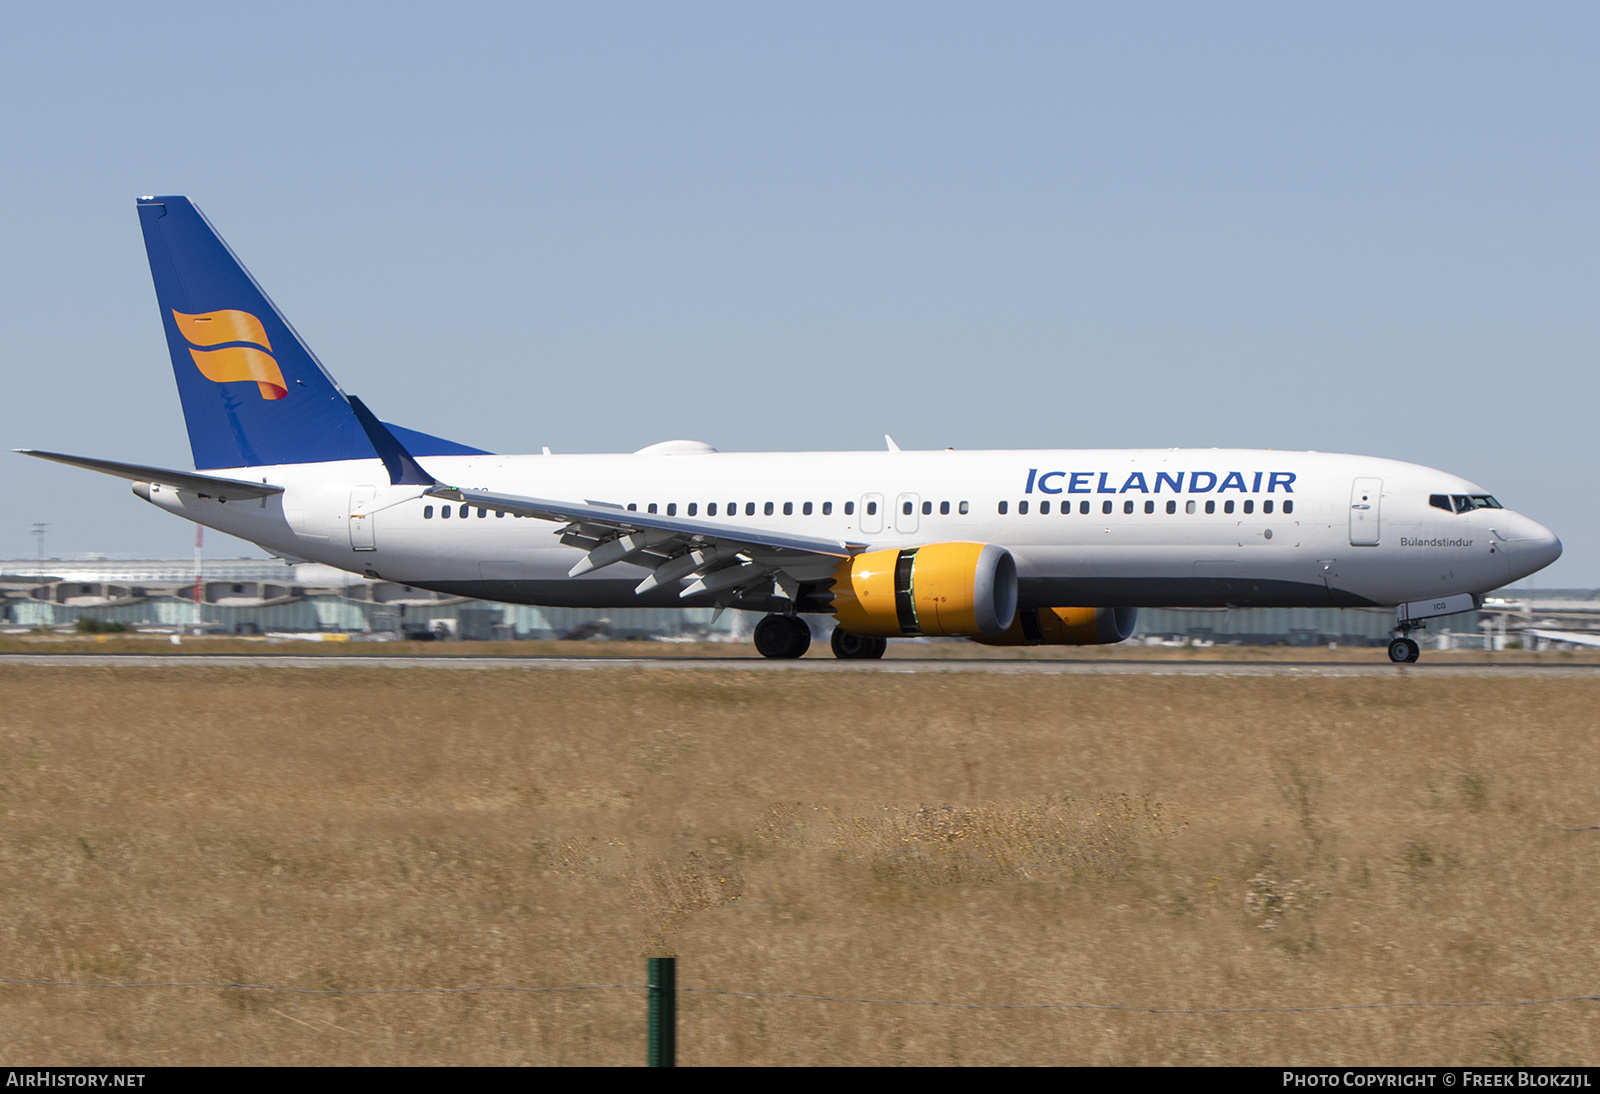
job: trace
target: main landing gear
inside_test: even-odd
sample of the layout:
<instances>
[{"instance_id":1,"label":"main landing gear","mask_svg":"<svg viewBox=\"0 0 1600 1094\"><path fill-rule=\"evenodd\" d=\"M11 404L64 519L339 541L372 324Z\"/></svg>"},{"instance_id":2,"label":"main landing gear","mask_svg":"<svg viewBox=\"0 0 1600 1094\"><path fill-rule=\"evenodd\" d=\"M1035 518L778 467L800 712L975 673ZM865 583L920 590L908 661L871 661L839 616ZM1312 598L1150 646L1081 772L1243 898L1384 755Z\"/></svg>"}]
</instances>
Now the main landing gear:
<instances>
[{"instance_id":1,"label":"main landing gear","mask_svg":"<svg viewBox=\"0 0 1600 1094\"><path fill-rule=\"evenodd\" d=\"M756 649L763 657L771 659L792 659L802 657L810 647L811 635L809 627L799 616L776 614L766 615L756 626L753 637ZM832 632L831 645L834 656L839 659L878 659L883 657L887 647L887 639L879 637L868 637L851 634L836 626Z\"/></svg>"},{"instance_id":2,"label":"main landing gear","mask_svg":"<svg viewBox=\"0 0 1600 1094\"><path fill-rule=\"evenodd\" d=\"M887 639L880 637L872 637L853 635L836 626L832 633L831 646L835 657L839 659L882 659L887 647Z\"/></svg>"},{"instance_id":3,"label":"main landing gear","mask_svg":"<svg viewBox=\"0 0 1600 1094\"><path fill-rule=\"evenodd\" d=\"M811 643L811 634L808 626L799 616L772 614L764 617L755 627L753 636L756 649L763 657L771 659L795 659L804 655Z\"/></svg>"}]
</instances>

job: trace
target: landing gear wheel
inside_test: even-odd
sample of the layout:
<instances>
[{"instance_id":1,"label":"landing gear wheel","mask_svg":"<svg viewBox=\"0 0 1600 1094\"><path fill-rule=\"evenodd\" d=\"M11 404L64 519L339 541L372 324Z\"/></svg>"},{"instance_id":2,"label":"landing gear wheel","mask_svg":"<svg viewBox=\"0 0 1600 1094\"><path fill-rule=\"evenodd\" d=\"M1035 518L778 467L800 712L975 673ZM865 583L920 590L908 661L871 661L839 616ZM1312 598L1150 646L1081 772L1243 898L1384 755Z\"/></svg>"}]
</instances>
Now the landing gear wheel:
<instances>
[{"instance_id":1,"label":"landing gear wheel","mask_svg":"<svg viewBox=\"0 0 1600 1094\"><path fill-rule=\"evenodd\" d=\"M836 626L832 633L831 646L835 657L839 659L881 659L887 649L887 640L880 637L870 637L851 634Z\"/></svg>"},{"instance_id":2,"label":"landing gear wheel","mask_svg":"<svg viewBox=\"0 0 1600 1094\"><path fill-rule=\"evenodd\" d=\"M1398 638L1391 641L1388 650L1391 661L1398 664L1415 663L1420 658L1420 647L1415 641L1408 638Z\"/></svg>"},{"instance_id":3,"label":"landing gear wheel","mask_svg":"<svg viewBox=\"0 0 1600 1094\"><path fill-rule=\"evenodd\" d=\"M806 623L797 617L773 614L765 617L756 625L753 636L756 649L763 657L771 659L792 659L801 657L808 650L811 640L810 630Z\"/></svg>"}]
</instances>

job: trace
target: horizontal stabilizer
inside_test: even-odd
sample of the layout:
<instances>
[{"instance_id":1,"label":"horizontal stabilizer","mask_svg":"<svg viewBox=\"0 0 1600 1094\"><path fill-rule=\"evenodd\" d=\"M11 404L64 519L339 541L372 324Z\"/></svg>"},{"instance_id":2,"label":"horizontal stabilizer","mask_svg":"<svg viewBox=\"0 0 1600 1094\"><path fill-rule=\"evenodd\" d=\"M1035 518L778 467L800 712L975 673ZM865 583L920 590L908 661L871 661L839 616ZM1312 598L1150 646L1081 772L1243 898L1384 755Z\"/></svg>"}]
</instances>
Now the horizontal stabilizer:
<instances>
[{"instance_id":1,"label":"horizontal stabilizer","mask_svg":"<svg viewBox=\"0 0 1600 1094\"><path fill-rule=\"evenodd\" d=\"M197 473L27 449L16 449L18 453L71 465L130 480L148 482L216 497L220 500L258 498L283 493L284 487L265 483L255 483Z\"/></svg>"}]
</instances>

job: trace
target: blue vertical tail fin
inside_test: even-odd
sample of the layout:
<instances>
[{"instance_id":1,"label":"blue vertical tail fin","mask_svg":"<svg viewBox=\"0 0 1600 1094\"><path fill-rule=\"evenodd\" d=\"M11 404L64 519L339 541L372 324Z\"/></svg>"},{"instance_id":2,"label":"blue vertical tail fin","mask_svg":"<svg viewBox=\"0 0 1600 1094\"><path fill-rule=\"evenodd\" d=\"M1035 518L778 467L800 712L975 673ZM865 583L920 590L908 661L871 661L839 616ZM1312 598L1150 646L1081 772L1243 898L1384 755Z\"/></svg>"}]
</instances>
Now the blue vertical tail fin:
<instances>
[{"instance_id":1,"label":"blue vertical tail fin","mask_svg":"<svg viewBox=\"0 0 1600 1094\"><path fill-rule=\"evenodd\" d=\"M197 470L370 458L377 454L344 393L198 209L185 196L141 197L137 204L158 301ZM397 430L411 451L419 455L478 454L482 451L409 430Z\"/></svg>"}]
</instances>

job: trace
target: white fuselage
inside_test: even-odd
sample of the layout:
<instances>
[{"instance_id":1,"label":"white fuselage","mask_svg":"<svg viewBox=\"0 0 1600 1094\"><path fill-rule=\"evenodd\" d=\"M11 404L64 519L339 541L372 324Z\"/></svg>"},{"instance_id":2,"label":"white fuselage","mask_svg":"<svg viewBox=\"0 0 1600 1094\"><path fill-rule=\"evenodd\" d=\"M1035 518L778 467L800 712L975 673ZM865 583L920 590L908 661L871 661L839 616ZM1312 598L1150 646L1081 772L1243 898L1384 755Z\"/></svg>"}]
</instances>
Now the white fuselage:
<instances>
[{"instance_id":1,"label":"white fuselage","mask_svg":"<svg viewBox=\"0 0 1600 1094\"><path fill-rule=\"evenodd\" d=\"M1530 519L1501 507L1452 512L1429 504L1432 495L1484 495L1483 488L1445 472L1385 459L1309 452L1173 450L908 451L833 453L713 453L597 455L434 456L418 460L437 479L452 486L572 502L588 501L715 522L734 532L763 529L887 548L950 541L988 542L1008 549L1016 559L1021 606L1387 606L1428 598L1490 591L1544 567L1561 553L1557 537ZM405 584L505 601L600 608L709 603L664 587L640 597L632 589L647 572L623 563L576 579L566 575L583 552L560 544L555 523L444 503L411 486L392 486L380 460L213 470L219 476L282 485L281 496L228 502L156 486L149 499L167 510L289 556Z\"/></svg>"}]
</instances>

